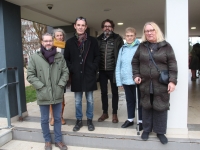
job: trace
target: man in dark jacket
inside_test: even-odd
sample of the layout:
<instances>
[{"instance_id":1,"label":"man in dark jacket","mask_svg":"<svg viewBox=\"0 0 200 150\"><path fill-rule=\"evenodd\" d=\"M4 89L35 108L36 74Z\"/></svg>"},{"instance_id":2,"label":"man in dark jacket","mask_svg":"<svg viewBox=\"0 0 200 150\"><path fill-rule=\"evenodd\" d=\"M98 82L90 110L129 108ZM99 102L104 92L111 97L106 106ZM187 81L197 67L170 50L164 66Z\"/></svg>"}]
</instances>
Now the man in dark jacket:
<instances>
[{"instance_id":1,"label":"man in dark jacket","mask_svg":"<svg viewBox=\"0 0 200 150\"><path fill-rule=\"evenodd\" d=\"M37 94L37 103L40 107L41 117L41 124L44 140L45 138L45 150L52 150L51 141L51 136L49 126L49 108L50 104L52 105L54 117L54 122L55 146L60 148L62 150L67 150L67 146L62 143L61 122L62 101L63 101L64 88L68 79L69 73L64 59L62 54L58 53L57 52L55 47L53 47L53 37L48 32L42 36L42 41L41 50L35 54L31 55L27 71L27 80L33 85L36 90Z\"/></svg>"},{"instance_id":2,"label":"man in dark jacket","mask_svg":"<svg viewBox=\"0 0 200 150\"><path fill-rule=\"evenodd\" d=\"M116 35L113 31L115 26L113 21L108 19L107 19L102 22L101 27L103 31L103 32L98 38L98 43L100 52L101 60L100 58L99 73L99 78L101 90L101 94L102 104L103 113L101 117L97 121L101 122L108 118L108 94L107 96L108 90L107 85L109 79L110 81L112 92L112 105L113 113L112 111L113 116L112 121L114 123L118 123L117 111L118 109L118 98L119 100L118 93L118 87L116 86L115 77L115 69L119 50L124 43L122 38L117 34Z\"/></svg>"},{"instance_id":3,"label":"man in dark jacket","mask_svg":"<svg viewBox=\"0 0 200 150\"><path fill-rule=\"evenodd\" d=\"M87 28L87 23L86 19L82 17L78 17L75 21L74 27L76 30L75 36L69 39L66 43L66 47L64 52L64 56L71 75L71 91L74 92L75 96L76 116L77 119L76 124L73 129L73 131L78 131L82 126L82 116L83 118L82 109L82 95L84 91L86 93L85 94L87 102L87 111L86 111L88 130L92 132L95 128L92 122L93 116L93 90L97 90L96 77L96 71L97 73L100 57L98 48L98 44L96 39L90 36L85 32Z\"/></svg>"}]
</instances>

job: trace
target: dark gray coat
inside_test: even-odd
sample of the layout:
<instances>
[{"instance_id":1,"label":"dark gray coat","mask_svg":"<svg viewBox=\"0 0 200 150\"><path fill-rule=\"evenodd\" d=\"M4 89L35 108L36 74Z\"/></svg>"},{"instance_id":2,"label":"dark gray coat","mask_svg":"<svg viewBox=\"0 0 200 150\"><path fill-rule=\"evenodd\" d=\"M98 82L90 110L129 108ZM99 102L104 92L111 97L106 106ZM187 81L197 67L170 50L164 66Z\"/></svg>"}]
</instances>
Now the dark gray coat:
<instances>
[{"instance_id":1,"label":"dark gray coat","mask_svg":"<svg viewBox=\"0 0 200 150\"><path fill-rule=\"evenodd\" d=\"M154 93L153 109L160 111L168 110L169 108L169 103L170 95L169 95L167 90L168 86L163 84L159 83L158 78L159 80L159 73L154 65L149 60L149 55L147 47L148 46L147 42L142 42L139 46L132 60L133 78L139 77L143 80L142 81L140 85L141 97L141 103L144 109L149 109L153 107L150 103L150 83L152 80ZM153 58L157 65L160 70L169 70L169 82L173 82L176 86L177 82L177 63L174 52L171 46L168 42L164 41L159 43L158 44L158 50L154 52Z\"/></svg>"}]
</instances>

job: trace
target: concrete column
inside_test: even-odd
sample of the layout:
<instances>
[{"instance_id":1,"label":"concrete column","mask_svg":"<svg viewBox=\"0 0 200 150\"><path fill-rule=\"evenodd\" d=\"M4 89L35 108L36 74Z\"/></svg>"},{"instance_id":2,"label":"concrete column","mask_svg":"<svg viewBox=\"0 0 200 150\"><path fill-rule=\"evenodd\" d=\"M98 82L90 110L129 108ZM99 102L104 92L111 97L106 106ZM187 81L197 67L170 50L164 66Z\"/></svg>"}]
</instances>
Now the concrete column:
<instances>
[{"instance_id":1,"label":"concrete column","mask_svg":"<svg viewBox=\"0 0 200 150\"><path fill-rule=\"evenodd\" d=\"M10 3L3 0L1 0L0 3L0 68L16 67L18 68L19 84L20 93L19 94L21 105L21 109L22 113L26 112L26 105L25 92L24 81L23 60L22 46L21 31L21 24L20 7L16 5ZM12 85L8 86L8 97L10 105L9 106L10 110L11 118L15 118L18 114L17 100L16 87L15 85ZM7 122L7 118L5 98L6 94L7 94L4 89L0 89L0 122ZM0 73L0 86L1 86L6 83L15 82L15 76L14 71L8 71L7 76L6 74L7 82L4 77L2 73Z\"/></svg>"},{"instance_id":2,"label":"concrete column","mask_svg":"<svg viewBox=\"0 0 200 150\"><path fill-rule=\"evenodd\" d=\"M181 134L187 134L188 130L187 127L188 105L188 0L166 0L166 4L165 25L165 37L167 41L171 44L175 52L176 57L178 65L178 83L176 87L176 90L171 94L170 103L170 110L168 116L168 133Z\"/></svg>"}]
</instances>

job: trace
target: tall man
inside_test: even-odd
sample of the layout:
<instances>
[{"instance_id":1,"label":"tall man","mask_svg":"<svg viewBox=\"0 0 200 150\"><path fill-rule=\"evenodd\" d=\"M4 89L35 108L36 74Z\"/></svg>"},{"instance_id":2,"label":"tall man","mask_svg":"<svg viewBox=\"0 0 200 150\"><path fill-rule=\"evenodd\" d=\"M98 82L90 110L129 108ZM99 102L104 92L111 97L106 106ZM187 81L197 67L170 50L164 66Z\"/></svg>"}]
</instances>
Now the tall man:
<instances>
[{"instance_id":1,"label":"tall man","mask_svg":"<svg viewBox=\"0 0 200 150\"><path fill-rule=\"evenodd\" d=\"M41 114L41 125L43 133L43 136L45 140L45 150L52 150L51 141L51 136L49 128L49 108L50 104L52 105L54 118L54 126L55 142L55 146L60 148L62 150L67 150L67 146L62 143L61 122L62 101L63 101L64 88L68 79L69 73L63 55L57 52L55 47L53 47L53 37L48 32L42 36L42 43L40 51L32 55L29 62L27 72L27 80L35 87L37 94L37 104L39 105Z\"/></svg>"},{"instance_id":2,"label":"tall man","mask_svg":"<svg viewBox=\"0 0 200 150\"><path fill-rule=\"evenodd\" d=\"M108 118L108 89L107 85L109 79L110 81L112 92L112 110L113 108L112 114L113 114L112 118L112 122L114 123L118 123L117 111L118 109L118 99L119 101L118 92L118 87L116 86L115 77L115 69L119 50L124 43L122 38L117 34L113 32L115 24L112 20L107 19L102 22L101 27L103 31L103 33L97 38L100 51L100 56L101 56L99 68L99 78L101 90L101 96L103 113L101 117L97 121L101 122Z\"/></svg>"},{"instance_id":3,"label":"tall man","mask_svg":"<svg viewBox=\"0 0 200 150\"><path fill-rule=\"evenodd\" d=\"M66 43L66 48L64 52L64 56L71 75L71 91L74 92L75 98L76 118L77 120L75 125L73 129L73 131L77 131L83 126L82 119L83 116L82 111L82 96L84 91L86 93L85 94L87 102L87 111L86 111L88 130L92 132L95 128L92 122L93 116L93 102L94 104L93 95L93 90L97 90L96 77L96 71L97 73L100 58L99 53L97 40L94 38L90 36L85 32L87 28L87 23L86 19L82 17L78 17L75 21L74 27L76 31L75 36L69 39Z\"/></svg>"}]
</instances>

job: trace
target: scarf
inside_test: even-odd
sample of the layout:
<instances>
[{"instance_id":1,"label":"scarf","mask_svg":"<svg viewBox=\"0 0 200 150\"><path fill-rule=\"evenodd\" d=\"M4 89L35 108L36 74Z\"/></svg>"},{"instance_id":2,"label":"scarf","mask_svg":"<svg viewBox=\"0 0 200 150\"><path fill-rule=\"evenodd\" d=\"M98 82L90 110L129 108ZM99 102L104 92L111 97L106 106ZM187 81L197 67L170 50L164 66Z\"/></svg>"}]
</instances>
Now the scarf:
<instances>
[{"instance_id":1,"label":"scarf","mask_svg":"<svg viewBox=\"0 0 200 150\"><path fill-rule=\"evenodd\" d=\"M65 43L67 42L63 41L59 41L55 39L54 38L53 44L54 46L60 48L64 49L65 47Z\"/></svg>"},{"instance_id":2,"label":"scarf","mask_svg":"<svg viewBox=\"0 0 200 150\"><path fill-rule=\"evenodd\" d=\"M80 35L79 36L76 32L75 35L78 41L78 45L80 49L81 48L82 49L85 41L87 40L87 33L85 33Z\"/></svg>"},{"instance_id":3,"label":"scarf","mask_svg":"<svg viewBox=\"0 0 200 150\"><path fill-rule=\"evenodd\" d=\"M56 51L56 47L52 47L50 50L46 50L46 48L45 47L41 45L41 52L45 58L48 62L50 64L52 64L54 62L54 58L57 52Z\"/></svg>"}]
</instances>

